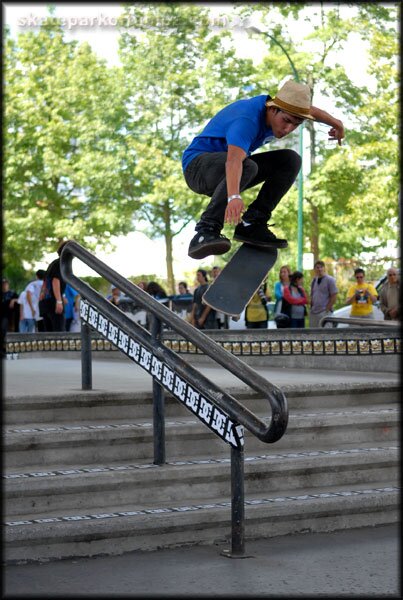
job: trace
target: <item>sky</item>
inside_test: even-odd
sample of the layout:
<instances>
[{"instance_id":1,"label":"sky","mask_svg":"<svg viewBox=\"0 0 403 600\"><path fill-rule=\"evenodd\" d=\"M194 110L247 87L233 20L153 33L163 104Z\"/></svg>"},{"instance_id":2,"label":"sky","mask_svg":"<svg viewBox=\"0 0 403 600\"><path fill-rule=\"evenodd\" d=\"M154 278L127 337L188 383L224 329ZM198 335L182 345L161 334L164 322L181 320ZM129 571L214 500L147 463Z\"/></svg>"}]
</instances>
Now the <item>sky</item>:
<instances>
[{"instance_id":1,"label":"sky","mask_svg":"<svg viewBox=\"0 0 403 600\"><path fill-rule=\"evenodd\" d=\"M67 39L75 39L89 42L97 55L106 59L110 65L119 64L116 19L123 11L118 3L63 3L55 2L55 16L63 19ZM144 272L144 256L147 256L147 272L166 278L165 245L162 239L152 241L137 230L126 236L121 236L112 240L116 245L115 252L101 252L96 255L124 276L140 274ZM217 4L213 2L210 6L212 27L219 25L231 27L236 36L240 56L255 59L265 53L266 45L264 38L251 39L241 23L231 11L231 6L227 4ZM9 26L12 35L39 27L40 21L48 15L48 3L10 3L6 2L2 4L3 10L3 24ZM344 62L350 77L359 84L368 84L367 70L368 62L365 45L352 35L348 54L340 57L340 62ZM199 262L186 257L188 245L194 234L194 224L190 224L174 241L174 271L177 282L187 273L199 269ZM332 113L333 109L329 98L315 98L315 105ZM78 262L73 271L79 276L95 274L83 264ZM318 124L318 135L326 138L328 127ZM36 268L41 268L57 255L48 255ZM214 257L209 257L203 261L203 266L213 266ZM253 16L247 24L263 28ZM218 15L226 9L227 19L218 21ZM296 27L304 27L302 21ZM353 55L356 60L350 60Z\"/></svg>"}]
</instances>

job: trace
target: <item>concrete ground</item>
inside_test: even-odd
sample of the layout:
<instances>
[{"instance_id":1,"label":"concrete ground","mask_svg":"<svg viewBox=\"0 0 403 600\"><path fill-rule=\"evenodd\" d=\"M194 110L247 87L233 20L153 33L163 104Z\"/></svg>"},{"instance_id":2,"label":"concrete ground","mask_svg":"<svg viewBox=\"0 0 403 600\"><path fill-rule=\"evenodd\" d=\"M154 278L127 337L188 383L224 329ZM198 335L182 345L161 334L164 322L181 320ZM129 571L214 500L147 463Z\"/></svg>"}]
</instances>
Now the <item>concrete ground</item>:
<instances>
[{"instance_id":1,"label":"concrete ground","mask_svg":"<svg viewBox=\"0 0 403 600\"><path fill-rule=\"evenodd\" d=\"M169 549L152 552L136 552L120 556L77 559L49 563L8 566L3 570L3 598L20 597L116 597L120 596L137 597L287 597L401 598L399 535L399 525L388 525L382 527L282 537L246 542L246 550L251 558L233 559L222 556L218 546Z\"/></svg>"},{"instance_id":2,"label":"concrete ground","mask_svg":"<svg viewBox=\"0 0 403 600\"><path fill-rule=\"evenodd\" d=\"M56 355L44 357L37 357L22 354L18 360L3 360L3 392L6 397L14 396L67 394L77 392L81 389L81 365L80 358L66 358ZM255 367L255 370L272 383L279 386L286 385L338 384L342 387L348 383L396 383L400 380L398 374L378 372L345 371L283 368L266 366L268 367ZM140 391L152 391L152 378L147 372L127 358L120 359L96 358L93 362L92 374L93 390L119 392ZM247 387L243 382L220 366L211 366L194 364L196 368L217 385L227 390Z\"/></svg>"}]
</instances>

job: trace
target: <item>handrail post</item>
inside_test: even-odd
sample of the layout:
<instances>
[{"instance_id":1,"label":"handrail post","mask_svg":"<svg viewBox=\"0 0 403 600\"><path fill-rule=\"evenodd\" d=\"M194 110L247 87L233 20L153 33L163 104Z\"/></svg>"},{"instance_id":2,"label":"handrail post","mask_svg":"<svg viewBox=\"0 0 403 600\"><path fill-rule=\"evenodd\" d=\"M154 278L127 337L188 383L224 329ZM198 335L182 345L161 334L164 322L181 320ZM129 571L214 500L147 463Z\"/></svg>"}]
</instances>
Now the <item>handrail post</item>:
<instances>
[{"instance_id":1,"label":"handrail post","mask_svg":"<svg viewBox=\"0 0 403 600\"><path fill-rule=\"evenodd\" d=\"M91 338L91 330L89 326L83 322L81 324L81 360L82 382L82 390L92 390L92 361Z\"/></svg>"},{"instance_id":2,"label":"handrail post","mask_svg":"<svg viewBox=\"0 0 403 600\"><path fill-rule=\"evenodd\" d=\"M153 380L153 431L154 453L154 464L161 465L166 462L165 443L165 395L163 387L158 382L155 377ZM153 340L160 340L161 336L162 324L160 320L153 315L150 315L151 326L150 330Z\"/></svg>"},{"instance_id":3,"label":"handrail post","mask_svg":"<svg viewBox=\"0 0 403 600\"><path fill-rule=\"evenodd\" d=\"M231 550L226 549L221 553L225 556L232 558L246 558L245 551L245 541L244 537L245 527L244 483L244 449L231 447Z\"/></svg>"}]
</instances>

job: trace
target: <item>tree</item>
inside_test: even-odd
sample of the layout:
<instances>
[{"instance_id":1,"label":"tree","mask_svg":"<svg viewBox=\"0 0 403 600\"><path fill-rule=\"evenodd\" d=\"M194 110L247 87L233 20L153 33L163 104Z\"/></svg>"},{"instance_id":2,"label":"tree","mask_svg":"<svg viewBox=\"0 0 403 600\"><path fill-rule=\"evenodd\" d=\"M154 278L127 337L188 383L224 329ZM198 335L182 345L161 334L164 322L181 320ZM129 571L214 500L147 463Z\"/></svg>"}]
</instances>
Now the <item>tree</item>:
<instances>
[{"instance_id":1,"label":"tree","mask_svg":"<svg viewBox=\"0 0 403 600\"><path fill-rule=\"evenodd\" d=\"M5 44L5 117L4 121L5 163L4 229L5 233L4 258L7 272L17 271L41 259L44 253L54 251L59 239L72 238L93 248L97 245L106 246L113 235L130 231L132 214L136 206L136 185L126 159L130 153L124 128L127 118L122 97L123 84L118 69L110 69L95 56L88 44L79 44L75 41L65 42L60 22L51 16L37 32L21 33L15 41L8 34Z\"/></svg>"},{"instance_id":2,"label":"tree","mask_svg":"<svg viewBox=\"0 0 403 600\"><path fill-rule=\"evenodd\" d=\"M198 218L206 204L207 199L191 192L184 180L181 167L182 153L192 138L202 127L205 121L229 101L234 99L245 84L252 69L251 61L235 59L234 49L224 47L223 40L227 34L215 35L211 29L206 9L194 4L169 3L127 4L121 19L122 31L120 46L130 118L127 123L131 148L136 157L134 175L139 182L138 186L142 217L148 222L148 236L165 238L168 287L174 293L175 287L172 255L174 238L189 222Z\"/></svg>"},{"instance_id":3,"label":"tree","mask_svg":"<svg viewBox=\"0 0 403 600\"><path fill-rule=\"evenodd\" d=\"M374 249L385 246L388 239L397 239L397 200L398 182L397 159L397 98L398 94L397 49L397 4L382 6L372 3L357 5L319 3L315 5L289 4L268 5L264 3L255 3L252 9L247 6L240 9L243 15L256 11L261 15L266 30L288 49L301 80L310 84L313 91L313 105L318 92L331 97L337 114L348 120L344 147L330 149L318 138L316 125L309 122L305 124L309 137L309 173L304 182L304 223L305 247L313 252L315 259L322 257L359 256L371 245ZM348 46L352 36L358 36L369 44L371 62L369 73L374 75L374 89L356 85L349 78L344 67L338 63L339 52ZM276 90L279 82L288 75L293 77L288 59L275 42L267 36L268 51L256 71L254 82L258 90L263 88ZM296 220L289 216L296 214L296 190L292 190L276 209L275 220L291 240L296 239ZM293 24L302 22L309 23L311 34L301 36ZM304 152L304 160L306 164L308 153Z\"/></svg>"}]
</instances>

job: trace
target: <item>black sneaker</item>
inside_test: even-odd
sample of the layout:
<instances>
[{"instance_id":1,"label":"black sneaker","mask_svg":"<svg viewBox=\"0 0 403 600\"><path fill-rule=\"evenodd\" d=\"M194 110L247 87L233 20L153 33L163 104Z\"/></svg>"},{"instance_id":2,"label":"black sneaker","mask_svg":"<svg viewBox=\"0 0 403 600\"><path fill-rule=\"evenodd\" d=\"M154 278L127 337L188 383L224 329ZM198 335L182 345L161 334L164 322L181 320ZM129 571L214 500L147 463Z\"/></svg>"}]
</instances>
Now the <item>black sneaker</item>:
<instances>
[{"instance_id":1,"label":"black sneaker","mask_svg":"<svg viewBox=\"0 0 403 600\"><path fill-rule=\"evenodd\" d=\"M286 248L288 244L287 240L278 238L269 230L267 224L260 222L252 223L246 227L241 221L236 227L234 233L234 239L254 246L265 247Z\"/></svg>"},{"instance_id":2,"label":"black sneaker","mask_svg":"<svg viewBox=\"0 0 403 600\"><path fill-rule=\"evenodd\" d=\"M198 231L190 243L188 251L188 255L192 258L197 259L201 259L211 255L217 255L226 253L231 247L231 243L229 239L214 230L209 230L204 230Z\"/></svg>"}]
</instances>

